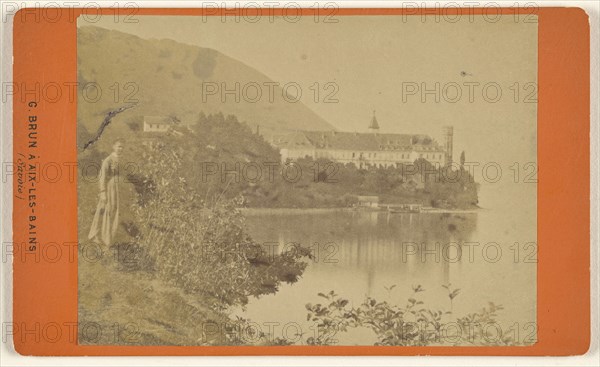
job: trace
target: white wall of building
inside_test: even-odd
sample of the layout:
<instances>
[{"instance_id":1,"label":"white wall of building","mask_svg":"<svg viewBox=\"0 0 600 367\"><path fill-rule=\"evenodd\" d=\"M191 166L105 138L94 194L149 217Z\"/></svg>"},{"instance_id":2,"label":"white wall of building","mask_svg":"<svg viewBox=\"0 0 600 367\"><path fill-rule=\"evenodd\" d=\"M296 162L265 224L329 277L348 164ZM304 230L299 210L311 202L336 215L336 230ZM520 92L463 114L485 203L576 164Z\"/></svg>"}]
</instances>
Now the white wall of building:
<instances>
[{"instance_id":1,"label":"white wall of building","mask_svg":"<svg viewBox=\"0 0 600 367\"><path fill-rule=\"evenodd\" d=\"M282 161L293 160L308 157L315 159L323 158L342 163L353 163L358 167L363 167L366 165L373 165L385 167L395 166L400 163L404 164L408 164L412 163L419 158L423 158L433 164L437 163L442 165L444 161L444 152L440 151L384 151L362 151L323 149L294 149L284 148L280 150Z\"/></svg>"}]
</instances>

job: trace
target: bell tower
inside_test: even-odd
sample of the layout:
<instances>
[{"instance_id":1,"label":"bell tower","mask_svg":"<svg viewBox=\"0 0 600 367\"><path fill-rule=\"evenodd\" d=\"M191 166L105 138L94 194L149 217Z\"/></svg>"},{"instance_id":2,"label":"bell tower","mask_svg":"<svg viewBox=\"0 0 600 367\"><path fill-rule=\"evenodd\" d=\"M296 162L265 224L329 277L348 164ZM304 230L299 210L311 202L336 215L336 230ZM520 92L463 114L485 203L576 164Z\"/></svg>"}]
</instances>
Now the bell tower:
<instances>
[{"instance_id":1,"label":"bell tower","mask_svg":"<svg viewBox=\"0 0 600 367\"><path fill-rule=\"evenodd\" d=\"M379 125L377 119L376 120L375 110L373 110L373 116L371 120L371 122L368 128L368 131L371 133L375 133L379 132Z\"/></svg>"},{"instance_id":2,"label":"bell tower","mask_svg":"<svg viewBox=\"0 0 600 367\"><path fill-rule=\"evenodd\" d=\"M445 162L445 165L448 166L452 164L453 158L453 126L444 126L442 129L444 137Z\"/></svg>"}]
</instances>

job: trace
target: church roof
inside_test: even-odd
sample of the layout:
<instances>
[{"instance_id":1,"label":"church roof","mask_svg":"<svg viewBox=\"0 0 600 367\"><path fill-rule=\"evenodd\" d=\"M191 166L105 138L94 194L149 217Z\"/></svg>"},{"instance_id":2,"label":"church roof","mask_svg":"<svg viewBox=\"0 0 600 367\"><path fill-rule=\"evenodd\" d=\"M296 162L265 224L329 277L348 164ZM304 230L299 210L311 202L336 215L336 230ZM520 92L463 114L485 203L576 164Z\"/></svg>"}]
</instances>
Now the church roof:
<instances>
[{"instance_id":1,"label":"church roof","mask_svg":"<svg viewBox=\"0 0 600 367\"><path fill-rule=\"evenodd\" d=\"M171 125L176 123L175 122L172 117L168 116L151 116L147 115L145 116L144 117L144 122L152 124L167 124Z\"/></svg>"},{"instance_id":2,"label":"church roof","mask_svg":"<svg viewBox=\"0 0 600 367\"><path fill-rule=\"evenodd\" d=\"M342 150L365 151L385 151L389 150L404 151L443 151L436 141L425 135L401 134L360 133L350 132L326 131L297 131L290 134L278 137L274 139L274 144L281 148L296 149L323 149Z\"/></svg>"}]
</instances>

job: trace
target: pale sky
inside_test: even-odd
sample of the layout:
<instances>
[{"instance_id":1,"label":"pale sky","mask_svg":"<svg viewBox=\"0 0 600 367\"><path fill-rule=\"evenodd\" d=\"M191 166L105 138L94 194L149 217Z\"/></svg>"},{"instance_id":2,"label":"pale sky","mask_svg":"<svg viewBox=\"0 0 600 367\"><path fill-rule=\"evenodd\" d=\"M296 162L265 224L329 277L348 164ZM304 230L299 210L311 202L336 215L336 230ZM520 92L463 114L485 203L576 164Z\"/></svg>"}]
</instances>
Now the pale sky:
<instances>
[{"instance_id":1,"label":"pale sky","mask_svg":"<svg viewBox=\"0 0 600 367\"><path fill-rule=\"evenodd\" d=\"M432 17L408 16L337 16L338 23L315 22L313 17L306 17L295 23L264 17L255 23L217 17L183 16L136 16L140 23L126 23L107 15L98 21L86 23L82 16L78 25L93 25L133 34L143 38L167 39L213 49L243 62L282 84L291 81L299 83L303 91L302 102L341 131L365 131L372 116L372 110L376 110L382 133L426 133L441 141L441 126L454 125L454 159L458 160L461 150L467 150L467 160L483 162L494 161L507 168L514 162L524 163L536 160L537 103L523 103L527 95L536 91L537 75L537 23L518 22L511 16L505 16L495 23L487 22L481 17L463 17L457 22L437 21ZM340 87L336 94L339 103L323 103L325 90L316 104L309 87L316 82L322 85L332 81ZM435 104L434 95L428 95L427 103L422 103L420 91L403 101L403 88L410 82L434 90L436 82L440 83L440 102ZM482 90L484 85L489 85L487 99L495 99L495 83L501 87L501 99L494 103L485 101ZM455 103L445 102L443 91L448 99L456 98L455 83L459 84L463 96ZM474 87L473 102L469 102L469 85L465 83L480 83Z\"/></svg>"}]
</instances>

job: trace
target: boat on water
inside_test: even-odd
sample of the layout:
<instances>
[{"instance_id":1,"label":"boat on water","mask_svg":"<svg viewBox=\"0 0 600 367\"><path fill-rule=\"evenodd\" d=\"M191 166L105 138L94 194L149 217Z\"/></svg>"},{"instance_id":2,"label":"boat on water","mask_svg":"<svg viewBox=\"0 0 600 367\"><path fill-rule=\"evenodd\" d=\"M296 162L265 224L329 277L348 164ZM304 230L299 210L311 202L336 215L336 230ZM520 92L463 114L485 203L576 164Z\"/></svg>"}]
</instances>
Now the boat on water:
<instances>
[{"instance_id":1,"label":"boat on water","mask_svg":"<svg viewBox=\"0 0 600 367\"><path fill-rule=\"evenodd\" d=\"M353 206L353 210L368 211L386 211L390 213L418 213L422 212L424 208L423 208L422 204L413 203L397 204L388 204L380 203L378 196L358 196L358 203Z\"/></svg>"},{"instance_id":2,"label":"boat on water","mask_svg":"<svg viewBox=\"0 0 600 367\"><path fill-rule=\"evenodd\" d=\"M421 212L423 208L421 204L390 204L386 205L382 205L380 206L385 207L381 209L387 210L390 213L419 213Z\"/></svg>"},{"instance_id":3,"label":"boat on water","mask_svg":"<svg viewBox=\"0 0 600 367\"><path fill-rule=\"evenodd\" d=\"M376 206L363 206L357 205L353 206L353 210L364 211L381 211L391 213L420 213L425 210L421 204L380 204Z\"/></svg>"}]
</instances>

